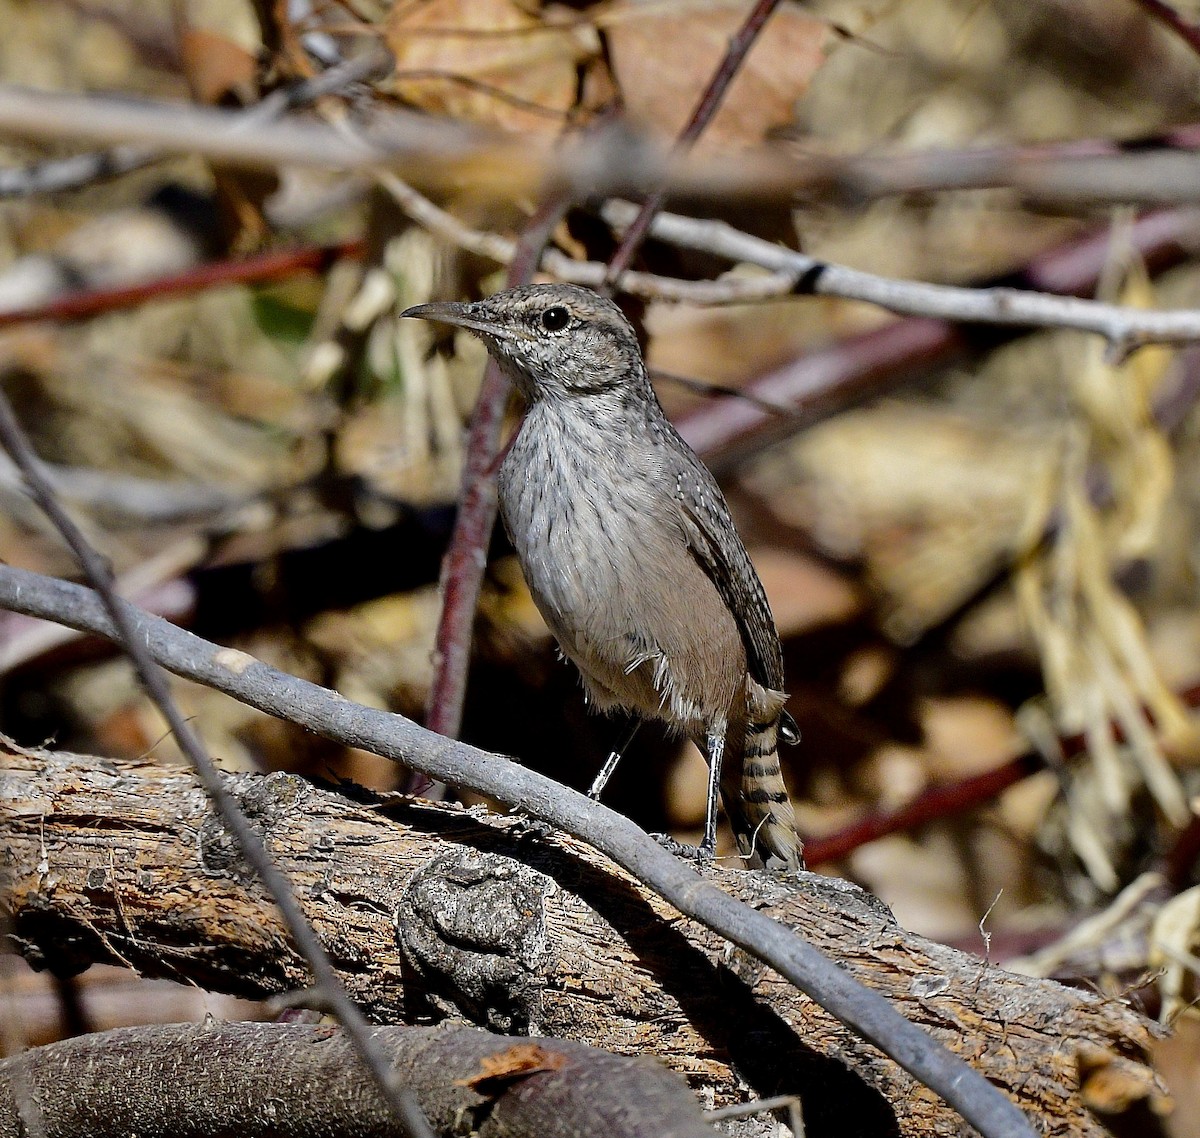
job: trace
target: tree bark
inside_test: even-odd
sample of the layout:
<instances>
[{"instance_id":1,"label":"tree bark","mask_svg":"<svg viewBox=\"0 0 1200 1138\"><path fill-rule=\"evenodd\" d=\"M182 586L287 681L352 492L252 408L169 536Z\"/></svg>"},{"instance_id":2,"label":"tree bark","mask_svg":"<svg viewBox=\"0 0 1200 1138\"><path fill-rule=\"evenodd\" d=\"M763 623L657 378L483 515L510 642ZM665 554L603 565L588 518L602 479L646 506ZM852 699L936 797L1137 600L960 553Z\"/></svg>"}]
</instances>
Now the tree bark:
<instances>
[{"instance_id":1,"label":"tree bark","mask_svg":"<svg viewBox=\"0 0 1200 1138\"><path fill-rule=\"evenodd\" d=\"M383 1138L398 1133L396 1121L342 1031L336 1027L293 1024L207 1023L126 1028L73 1038L0 1061L0 1138L128 1138L279 1138ZM565 1040L516 1041L463 1026L444 1025L436 1028L380 1027L371 1032L420 1103L434 1130L441 1135L471 1134L477 1138L659 1138L715 1138L683 1080L649 1059L619 1056Z\"/></svg>"},{"instance_id":2,"label":"tree bark","mask_svg":"<svg viewBox=\"0 0 1200 1138\"><path fill-rule=\"evenodd\" d=\"M415 1023L456 1015L507 1033L562 1036L627 1054L653 1054L718 1103L785 1093L800 1094L810 1135L963 1134L966 1124L938 1098L773 972L678 913L586 845L518 820L400 798L351 800L288 775L241 776L229 781L302 901L353 997L374 1020ZM40 752L6 757L3 898L19 947L33 964L70 974L98 961L125 963L147 974L192 981L215 990L255 997L302 988L309 980L275 913L189 773L150 765ZM1162 1092L1147 1062L1154 1026L1118 1002L1005 971L905 932L879 902L847 883L809 873L792 880L714 867L710 876L721 888L795 928L1014 1098L1048 1135L1103 1135L1123 1111L1159 1106Z\"/></svg>"}]
</instances>

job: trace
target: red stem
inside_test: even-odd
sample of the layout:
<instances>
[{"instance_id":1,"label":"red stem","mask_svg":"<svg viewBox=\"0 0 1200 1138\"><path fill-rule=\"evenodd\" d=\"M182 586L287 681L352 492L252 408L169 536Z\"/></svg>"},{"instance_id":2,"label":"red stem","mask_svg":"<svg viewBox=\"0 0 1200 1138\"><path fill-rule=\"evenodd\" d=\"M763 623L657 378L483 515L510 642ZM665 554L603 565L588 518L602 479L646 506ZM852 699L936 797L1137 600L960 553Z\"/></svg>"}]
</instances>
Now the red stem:
<instances>
[{"instance_id":1,"label":"red stem","mask_svg":"<svg viewBox=\"0 0 1200 1138\"><path fill-rule=\"evenodd\" d=\"M223 285L257 283L290 277L304 271L323 272L342 259L357 259L363 256L365 245L360 239L335 244L269 252L240 260L229 260L203 264L185 271L132 285L76 292L34 307L0 313L0 328L41 321L77 321L168 297L185 295Z\"/></svg>"},{"instance_id":2,"label":"red stem","mask_svg":"<svg viewBox=\"0 0 1200 1138\"><path fill-rule=\"evenodd\" d=\"M489 360L469 431L463 483L453 534L442 566L443 607L436 636L435 674L426 705L426 727L451 739L459 734L471 652L473 627L489 542L497 511L496 476L509 384L494 362ZM507 274L507 286L512 287L528 282L536 270L545 247L567 207L566 199L557 196L545 202L527 224ZM420 793L428 787L427 783L409 792Z\"/></svg>"},{"instance_id":3,"label":"red stem","mask_svg":"<svg viewBox=\"0 0 1200 1138\"><path fill-rule=\"evenodd\" d=\"M805 862L810 869L826 863L842 860L859 848L891 834L908 831L986 804L1008 788L1044 767L1041 756L1028 752L988 772L945 785L931 787L905 806L890 812L873 813L835 833L806 841L804 851Z\"/></svg>"},{"instance_id":4,"label":"red stem","mask_svg":"<svg viewBox=\"0 0 1200 1138\"><path fill-rule=\"evenodd\" d=\"M805 859L809 868L843 859L862 846L889 835L914 829L987 804L1006 789L1047 766L1039 753L1027 752L988 772L927 789L911 802L893 811L873 813L835 833L805 842ZM1200 853L1200 818L1196 818L1177 837L1173 846L1164 859L1164 872L1177 884L1184 881ZM1059 739L1062 756L1069 760L1084 753L1087 744L1081 734ZM1200 688L1199 684L1182 691L1178 697L1189 707L1200 707ZM1113 729L1118 742L1126 741L1118 724Z\"/></svg>"},{"instance_id":5,"label":"red stem","mask_svg":"<svg viewBox=\"0 0 1200 1138\"><path fill-rule=\"evenodd\" d=\"M1188 20L1171 6L1161 0L1133 0L1149 15L1179 36L1194 51L1200 55L1200 25Z\"/></svg>"}]
</instances>

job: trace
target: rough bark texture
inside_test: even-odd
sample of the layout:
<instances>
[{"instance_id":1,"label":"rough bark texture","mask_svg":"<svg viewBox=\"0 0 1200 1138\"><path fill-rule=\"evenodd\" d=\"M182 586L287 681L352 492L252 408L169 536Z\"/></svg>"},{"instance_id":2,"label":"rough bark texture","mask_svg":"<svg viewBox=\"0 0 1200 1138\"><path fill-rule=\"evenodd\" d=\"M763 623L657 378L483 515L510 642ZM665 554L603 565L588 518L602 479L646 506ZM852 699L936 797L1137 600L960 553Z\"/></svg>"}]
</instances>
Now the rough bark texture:
<instances>
[{"instance_id":1,"label":"rough bark texture","mask_svg":"<svg viewBox=\"0 0 1200 1138\"><path fill-rule=\"evenodd\" d=\"M399 1132L395 1120L340 1028L295 1024L232 1023L141 1026L81 1036L0 1061L0 1138L128 1138L278 1138L386 1138ZM380 1027L372 1034L417 1097L433 1128L441 1135L473 1135L479 1138L564 1138L587 1134L607 1138L715 1138L684 1082L650 1059L614 1055L565 1040L516 1041L467 1027L446 1025L435 1028Z\"/></svg>"},{"instance_id":2,"label":"rough bark texture","mask_svg":"<svg viewBox=\"0 0 1200 1138\"><path fill-rule=\"evenodd\" d=\"M810 1135L961 1134L966 1126L944 1103L771 971L667 907L591 849L520 821L405 800L355 802L287 775L231 777L230 782L296 889L357 1003L375 1020L419 1023L457 1014L497 1030L561 1036L625 1053L655 1055L721 1103L746 1095L801 1094ZM7 757L4 774L3 899L21 949L34 964L72 973L96 961L125 962L150 975L189 979L215 990L254 996L305 987L306 968L290 947L277 917L188 772L41 752ZM1012 1096L1047 1135L1099 1135L1119 1120L1088 1108L1141 1109L1159 1090L1146 1062L1153 1026L1116 1001L1003 971L903 931L883 906L851 885L812 874L785 881L756 873L713 869L720 886L803 933ZM1117 1083L1123 1095L1105 1098L1103 1088Z\"/></svg>"}]
</instances>

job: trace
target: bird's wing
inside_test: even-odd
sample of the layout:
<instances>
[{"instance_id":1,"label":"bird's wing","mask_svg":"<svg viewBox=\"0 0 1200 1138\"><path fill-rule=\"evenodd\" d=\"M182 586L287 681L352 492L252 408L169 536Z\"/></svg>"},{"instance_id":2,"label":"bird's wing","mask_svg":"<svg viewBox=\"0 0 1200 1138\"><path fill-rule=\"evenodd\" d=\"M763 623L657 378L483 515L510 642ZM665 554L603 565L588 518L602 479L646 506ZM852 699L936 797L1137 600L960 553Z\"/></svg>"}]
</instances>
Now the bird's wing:
<instances>
[{"instance_id":1,"label":"bird's wing","mask_svg":"<svg viewBox=\"0 0 1200 1138\"><path fill-rule=\"evenodd\" d=\"M760 685L774 691L782 691L784 682L781 647L764 589L733 524L726 501L710 472L697 459L692 463L680 463L676 473L676 499L680 507L689 549L735 617L746 653L749 674Z\"/></svg>"}]
</instances>

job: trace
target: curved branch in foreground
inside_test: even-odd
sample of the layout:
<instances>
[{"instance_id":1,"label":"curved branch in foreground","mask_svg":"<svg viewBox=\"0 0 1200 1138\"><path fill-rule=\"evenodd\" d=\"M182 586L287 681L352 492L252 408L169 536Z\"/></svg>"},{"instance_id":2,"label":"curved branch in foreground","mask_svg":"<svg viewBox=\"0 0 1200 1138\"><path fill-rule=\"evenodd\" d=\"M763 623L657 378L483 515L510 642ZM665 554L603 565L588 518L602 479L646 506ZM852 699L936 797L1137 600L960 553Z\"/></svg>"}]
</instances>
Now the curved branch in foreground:
<instances>
[{"instance_id":1,"label":"curved branch in foreground","mask_svg":"<svg viewBox=\"0 0 1200 1138\"><path fill-rule=\"evenodd\" d=\"M394 796L357 803L292 776L227 775L227 784L294 888L352 998L377 1022L461 1015L503 1032L569 1037L628 1054L653 1054L720 1103L787 1092L801 1096L810 1134L958 1138L964 1126L952 1110L775 973L700 924L685 920L647 888L577 841L532 831L527 822ZM251 876L192 773L149 763L38 752L10 755L3 766L6 864L2 903L30 962L68 974L95 962L126 962L146 973L256 998L305 987L310 977L268 896ZM1102 1138L1107 1129L1089 1107L1096 1085L1115 1080L1153 1100L1159 1091L1146 1060L1153 1027L1121 1003L993 968L973 957L906 933L878 902L846 883L809 874L794 879L715 869L697 889L718 890L742 913L758 909L806 935L1036 1116L1042 1134L1056 1138Z\"/></svg>"},{"instance_id":2,"label":"curved branch in foreground","mask_svg":"<svg viewBox=\"0 0 1200 1138\"><path fill-rule=\"evenodd\" d=\"M148 1025L86 1035L30 1050L0 1062L0 1137L89 1138L173 1138L182 1133L238 1134L241 1138L337 1134L341 1138L387 1138L395 1133L396 1121L342 1031L325 1026L263 1023ZM413 1088L434 1129L443 1136L471 1133L479 1138L576 1138L581 1135L627 1138L668 1133L679 1138L714 1138L684 1082L650 1060L616 1055L565 1040L514 1041L468 1027L446 1025L435 1028L378 1027L371 1041L387 1055L403 1084Z\"/></svg>"}]
</instances>

